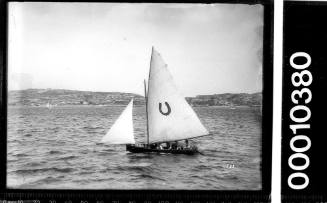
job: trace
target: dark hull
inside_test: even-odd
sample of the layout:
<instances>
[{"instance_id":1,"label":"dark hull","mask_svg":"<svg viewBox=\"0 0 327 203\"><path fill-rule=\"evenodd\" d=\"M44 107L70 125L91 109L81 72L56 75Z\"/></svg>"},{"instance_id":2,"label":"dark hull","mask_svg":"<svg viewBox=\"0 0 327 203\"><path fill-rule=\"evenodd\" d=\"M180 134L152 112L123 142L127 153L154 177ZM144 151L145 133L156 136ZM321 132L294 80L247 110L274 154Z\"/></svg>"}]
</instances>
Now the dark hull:
<instances>
[{"instance_id":1,"label":"dark hull","mask_svg":"<svg viewBox=\"0 0 327 203\"><path fill-rule=\"evenodd\" d=\"M180 154L185 154L192 155L198 153L199 153L197 149L193 148L181 149L153 149L146 145L136 146L138 145L126 145L126 150L133 153L163 153Z\"/></svg>"}]
</instances>

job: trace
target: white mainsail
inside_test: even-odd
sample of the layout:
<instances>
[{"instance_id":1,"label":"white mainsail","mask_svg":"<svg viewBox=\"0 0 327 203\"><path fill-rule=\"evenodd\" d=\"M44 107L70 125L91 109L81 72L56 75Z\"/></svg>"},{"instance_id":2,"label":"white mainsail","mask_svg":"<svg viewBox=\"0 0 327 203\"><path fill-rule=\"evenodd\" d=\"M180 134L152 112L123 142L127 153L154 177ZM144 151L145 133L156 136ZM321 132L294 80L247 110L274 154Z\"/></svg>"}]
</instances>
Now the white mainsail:
<instances>
[{"instance_id":1,"label":"white mainsail","mask_svg":"<svg viewBox=\"0 0 327 203\"><path fill-rule=\"evenodd\" d=\"M101 141L102 143L115 144L135 144L133 126L132 112L133 104L133 98L128 105L124 110L117 120L115 122L111 128L107 133L102 139Z\"/></svg>"},{"instance_id":2,"label":"white mainsail","mask_svg":"<svg viewBox=\"0 0 327 203\"><path fill-rule=\"evenodd\" d=\"M148 112L149 132L149 141L150 143L171 141L180 140L196 137L209 134L207 130L202 124L194 111L181 94L179 93L167 66L158 52L152 48L149 78L148 85L148 103L147 108Z\"/></svg>"}]
</instances>

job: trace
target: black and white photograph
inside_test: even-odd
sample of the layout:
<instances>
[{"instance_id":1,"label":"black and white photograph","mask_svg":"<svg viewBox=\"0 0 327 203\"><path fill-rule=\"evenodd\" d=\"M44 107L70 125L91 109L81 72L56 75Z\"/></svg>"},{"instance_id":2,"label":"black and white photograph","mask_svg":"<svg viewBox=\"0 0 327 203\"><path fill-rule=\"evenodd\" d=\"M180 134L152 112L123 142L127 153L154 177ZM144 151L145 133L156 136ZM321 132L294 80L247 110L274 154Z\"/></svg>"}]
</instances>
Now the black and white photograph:
<instances>
[{"instance_id":1,"label":"black and white photograph","mask_svg":"<svg viewBox=\"0 0 327 203\"><path fill-rule=\"evenodd\" d=\"M46 189L129 190L220 190L224 191L247 190L262 191L262 149L263 83L264 8L262 4L221 3L207 4L159 3L106 3L8 2L8 54L7 145L7 170L6 187L12 189Z\"/></svg>"}]
</instances>

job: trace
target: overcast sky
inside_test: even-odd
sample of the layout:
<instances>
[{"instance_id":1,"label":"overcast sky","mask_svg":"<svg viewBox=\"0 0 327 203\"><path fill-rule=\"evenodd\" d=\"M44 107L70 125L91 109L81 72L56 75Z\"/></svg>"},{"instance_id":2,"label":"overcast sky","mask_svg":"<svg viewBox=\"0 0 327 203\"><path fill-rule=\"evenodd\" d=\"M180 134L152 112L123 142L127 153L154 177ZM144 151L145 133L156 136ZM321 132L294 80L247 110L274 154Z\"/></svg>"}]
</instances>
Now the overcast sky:
<instances>
[{"instance_id":1,"label":"overcast sky","mask_svg":"<svg viewBox=\"0 0 327 203\"><path fill-rule=\"evenodd\" d=\"M9 90L33 88L47 88L100 91L119 91L143 94L143 80L148 77L149 66L152 46L162 55L180 90L185 96L194 96L200 94L255 92L262 90L263 7L259 5L227 4L214 4L210 5L192 4L154 4L106 3L59 3L45 2L41 3L21 2L9 2L9 61L8 86Z\"/></svg>"}]
</instances>

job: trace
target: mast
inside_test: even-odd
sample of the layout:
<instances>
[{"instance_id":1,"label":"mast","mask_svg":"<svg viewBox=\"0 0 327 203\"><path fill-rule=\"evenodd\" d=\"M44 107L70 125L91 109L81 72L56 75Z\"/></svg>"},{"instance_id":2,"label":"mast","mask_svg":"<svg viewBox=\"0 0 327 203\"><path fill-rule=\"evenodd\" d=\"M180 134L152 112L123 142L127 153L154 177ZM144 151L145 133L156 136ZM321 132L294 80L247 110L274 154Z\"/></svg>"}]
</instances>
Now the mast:
<instances>
[{"instance_id":1,"label":"mast","mask_svg":"<svg viewBox=\"0 0 327 203\"><path fill-rule=\"evenodd\" d=\"M147 104L148 106L147 101L148 103L147 98L146 84L146 80L144 78L144 87L145 97L146 111L146 116L147 130L147 143L149 146L149 130L148 127L149 129L148 119L148 115Z\"/></svg>"},{"instance_id":2,"label":"mast","mask_svg":"<svg viewBox=\"0 0 327 203\"><path fill-rule=\"evenodd\" d=\"M148 90L147 92L146 86L146 81L144 78L144 88L145 94L146 110L146 115L147 131L147 143L149 146L149 121L148 116L149 118L148 111L148 94L146 93L149 91L149 87L148 85ZM151 51L150 66L149 73L148 82L150 78L151 66L152 56L154 48L152 45Z\"/></svg>"}]
</instances>

